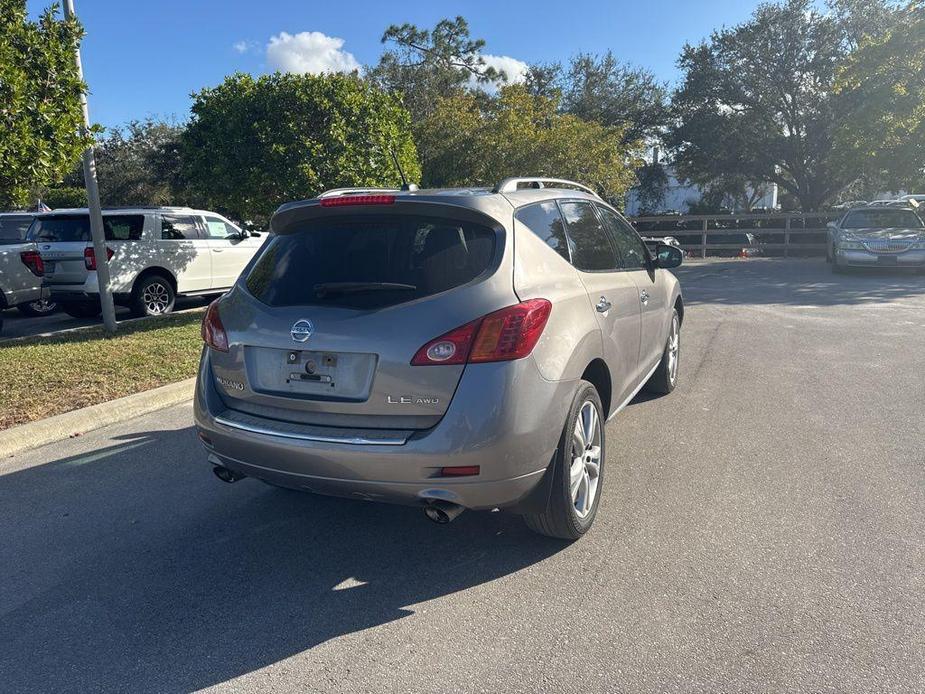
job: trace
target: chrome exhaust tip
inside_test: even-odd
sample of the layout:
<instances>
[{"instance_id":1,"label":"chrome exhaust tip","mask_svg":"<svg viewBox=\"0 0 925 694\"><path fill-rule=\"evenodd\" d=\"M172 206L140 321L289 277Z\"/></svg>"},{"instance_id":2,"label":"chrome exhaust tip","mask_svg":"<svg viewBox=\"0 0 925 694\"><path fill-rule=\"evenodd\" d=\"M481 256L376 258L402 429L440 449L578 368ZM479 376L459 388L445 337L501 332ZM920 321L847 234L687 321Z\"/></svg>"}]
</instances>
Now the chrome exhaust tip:
<instances>
[{"instance_id":1,"label":"chrome exhaust tip","mask_svg":"<svg viewBox=\"0 0 925 694\"><path fill-rule=\"evenodd\" d=\"M213 466L213 472L216 476L216 477L222 481L230 484L245 478L246 476L236 472L224 466L218 465Z\"/></svg>"},{"instance_id":2,"label":"chrome exhaust tip","mask_svg":"<svg viewBox=\"0 0 925 694\"><path fill-rule=\"evenodd\" d=\"M448 524L457 517L465 510L464 507L454 503L440 500L436 500L427 504L423 510L426 517L430 520L438 524Z\"/></svg>"}]
</instances>

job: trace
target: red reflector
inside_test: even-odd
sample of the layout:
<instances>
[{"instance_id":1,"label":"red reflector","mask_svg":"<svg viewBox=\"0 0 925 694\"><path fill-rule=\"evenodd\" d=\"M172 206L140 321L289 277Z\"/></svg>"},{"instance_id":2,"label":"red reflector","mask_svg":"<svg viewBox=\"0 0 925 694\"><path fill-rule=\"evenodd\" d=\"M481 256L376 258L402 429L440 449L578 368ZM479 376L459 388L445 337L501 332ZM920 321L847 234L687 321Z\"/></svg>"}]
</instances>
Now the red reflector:
<instances>
[{"instance_id":1,"label":"red reflector","mask_svg":"<svg viewBox=\"0 0 925 694\"><path fill-rule=\"evenodd\" d=\"M440 475L446 477L476 476L480 474L480 466L455 466L451 467L442 467L440 470Z\"/></svg>"},{"instance_id":2,"label":"red reflector","mask_svg":"<svg viewBox=\"0 0 925 694\"><path fill-rule=\"evenodd\" d=\"M204 317L201 328L201 336L206 345L213 349L224 352L229 352L228 338L220 318L217 305L218 299L210 304Z\"/></svg>"},{"instance_id":3,"label":"red reflector","mask_svg":"<svg viewBox=\"0 0 925 694\"><path fill-rule=\"evenodd\" d=\"M20 252L21 260L29 269L34 275L41 277L44 272L44 263L38 251L32 250Z\"/></svg>"},{"instance_id":4,"label":"red reflector","mask_svg":"<svg viewBox=\"0 0 925 694\"><path fill-rule=\"evenodd\" d=\"M372 195L346 195L321 199L320 204L323 207L338 207L360 205L387 205L395 203L395 195L390 195L374 194Z\"/></svg>"},{"instance_id":5,"label":"red reflector","mask_svg":"<svg viewBox=\"0 0 925 694\"><path fill-rule=\"evenodd\" d=\"M85 268L94 272L97 268L95 253L95 250L93 246L88 246L84 251ZM115 252L110 248L106 246L107 260L111 260Z\"/></svg>"}]
</instances>

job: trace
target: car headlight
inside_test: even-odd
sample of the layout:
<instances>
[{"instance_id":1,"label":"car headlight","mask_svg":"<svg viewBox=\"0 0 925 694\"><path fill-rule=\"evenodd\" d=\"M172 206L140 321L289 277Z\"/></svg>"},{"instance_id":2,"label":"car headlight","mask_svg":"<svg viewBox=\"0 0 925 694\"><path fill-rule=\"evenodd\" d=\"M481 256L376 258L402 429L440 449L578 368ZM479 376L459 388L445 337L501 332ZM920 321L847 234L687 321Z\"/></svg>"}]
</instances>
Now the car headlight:
<instances>
[{"instance_id":1,"label":"car headlight","mask_svg":"<svg viewBox=\"0 0 925 694\"><path fill-rule=\"evenodd\" d=\"M855 240L841 239L836 242L837 249L841 250L864 250L863 244Z\"/></svg>"}]
</instances>

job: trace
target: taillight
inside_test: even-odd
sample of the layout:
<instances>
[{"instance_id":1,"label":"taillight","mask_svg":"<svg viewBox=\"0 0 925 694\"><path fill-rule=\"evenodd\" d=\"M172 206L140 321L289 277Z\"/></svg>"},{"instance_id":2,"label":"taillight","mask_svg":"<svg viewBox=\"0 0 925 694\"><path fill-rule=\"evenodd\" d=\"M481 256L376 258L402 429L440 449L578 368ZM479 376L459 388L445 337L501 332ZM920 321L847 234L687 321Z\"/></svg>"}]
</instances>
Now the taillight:
<instances>
[{"instance_id":1,"label":"taillight","mask_svg":"<svg viewBox=\"0 0 925 694\"><path fill-rule=\"evenodd\" d=\"M459 327L427 343L418 350L411 362L412 365L442 365L491 362L520 359L529 355L542 334L551 311L551 303L544 299L533 299L497 311Z\"/></svg>"},{"instance_id":2,"label":"taillight","mask_svg":"<svg viewBox=\"0 0 925 694\"><path fill-rule=\"evenodd\" d=\"M224 352L229 352L228 339L218 311L217 301L210 304L204 317L201 328L201 332L202 338L206 345L213 349Z\"/></svg>"},{"instance_id":3,"label":"taillight","mask_svg":"<svg viewBox=\"0 0 925 694\"><path fill-rule=\"evenodd\" d=\"M85 266L87 270L96 271L97 266L94 247L89 246L84 249L84 256ZM115 252L111 248L107 247L106 249L107 255L107 260L111 260Z\"/></svg>"},{"instance_id":4,"label":"taillight","mask_svg":"<svg viewBox=\"0 0 925 694\"><path fill-rule=\"evenodd\" d=\"M35 276L41 277L44 272L44 263L38 251L32 250L20 252L21 260Z\"/></svg>"},{"instance_id":5,"label":"taillight","mask_svg":"<svg viewBox=\"0 0 925 694\"><path fill-rule=\"evenodd\" d=\"M320 202L320 207L338 207L360 205L386 205L395 203L395 195L371 194L373 195L346 195L326 198L322 198Z\"/></svg>"}]
</instances>

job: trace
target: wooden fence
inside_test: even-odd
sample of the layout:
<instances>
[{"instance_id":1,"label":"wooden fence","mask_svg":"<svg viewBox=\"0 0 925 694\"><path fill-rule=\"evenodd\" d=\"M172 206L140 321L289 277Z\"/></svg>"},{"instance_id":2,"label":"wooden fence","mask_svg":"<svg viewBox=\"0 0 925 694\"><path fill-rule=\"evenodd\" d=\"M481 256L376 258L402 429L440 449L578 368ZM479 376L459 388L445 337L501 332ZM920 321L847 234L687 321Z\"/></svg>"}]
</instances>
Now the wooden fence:
<instances>
[{"instance_id":1,"label":"wooden fence","mask_svg":"<svg viewBox=\"0 0 925 694\"><path fill-rule=\"evenodd\" d=\"M642 216L629 219L643 237L656 237L671 236L677 239L684 250L704 258L710 255L734 255L746 247L751 252L771 256L823 256L826 249L826 224L837 217L837 212L827 213L761 213L739 214Z\"/></svg>"}]
</instances>

